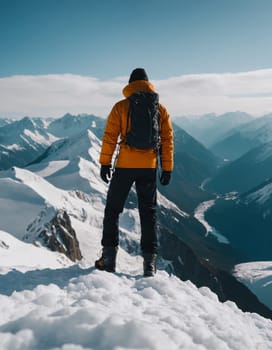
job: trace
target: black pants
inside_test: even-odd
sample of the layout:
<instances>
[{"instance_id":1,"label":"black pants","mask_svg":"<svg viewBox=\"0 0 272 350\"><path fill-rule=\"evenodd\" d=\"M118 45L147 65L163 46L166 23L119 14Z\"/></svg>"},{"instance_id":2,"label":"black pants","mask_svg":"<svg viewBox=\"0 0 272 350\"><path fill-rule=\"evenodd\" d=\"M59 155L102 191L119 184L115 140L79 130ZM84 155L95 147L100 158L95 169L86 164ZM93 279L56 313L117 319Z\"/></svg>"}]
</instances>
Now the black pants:
<instances>
[{"instance_id":1,"label":"black pants","mask_svg":"<svg viewBox=\"0 0 272 350\"><path fill-rule=\"evenodd\" d=\"M109 187L104 215L102 245L105 246L117 246L119 243L119 215L122 211L129 192L134 182L135 182L138 201L138 207L140 216L141 230L141 248L143 253L157 253L157 216L156 212L157 196L156 169L140 169L116 168Z\"/></svg>"}]
</instances>

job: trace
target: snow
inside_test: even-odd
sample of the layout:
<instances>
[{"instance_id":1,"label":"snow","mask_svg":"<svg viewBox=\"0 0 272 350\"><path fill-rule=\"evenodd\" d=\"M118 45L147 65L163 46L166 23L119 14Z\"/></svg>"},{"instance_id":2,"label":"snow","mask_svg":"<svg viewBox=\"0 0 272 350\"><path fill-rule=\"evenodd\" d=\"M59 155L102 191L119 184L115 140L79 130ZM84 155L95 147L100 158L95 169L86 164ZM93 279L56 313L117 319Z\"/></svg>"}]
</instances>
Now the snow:
<instances>
[{"instance_id":1,"label":"snow","mask_svg":"<svg viewBox=\"0 0 272 350\"><path fill-rule=\"evenodd\" d=\"M44 200L38 196L36 194L32 189L25 185L19 182L14 179L8 177L6 178L0 178L0 213L1 217L0 224L0 228L5 231L10 232L18 238L22 238L25 232L24 228L29 224L30 221L40 213L44 206Z\"/></svg>"},{"instance_id":2,"label":"snow","mask_svg":"<svg viewBox=\"0 0 272 350\"><path fill-rule=\"evenodd\" d=\"M49 177L49 176L54 174L60 170L66 167L69 163L69 161L67 160L60 160L58 161L51 161L47 163L39 163L31 166L31 170L35 172L38 175L42 177Z\"/></svg>"},{"instance_id":3,"label":"snow","mask_svg":"<svg viewBox=\"0 0 272 350\"><path fill-rule=\"evenodd\" d=\"M142 258L139 253L140 239L140 226L137 208L125 208L120 220L120 247L117 258L117 272L113 274L93 269L94 262L101 254L101 237L103 216L107 187L99 177L98 154L101 142L89 131L68 141L64 147L51 154L43 163L33 165L27 169L14 168L0 173L0 348L4 350L134 350L176 350L180 349L191 350L266 350L272 348L272 321L255 314L244 313L232 302L221 303L215 294L205 287L198 289L190 281L184 282L162 270L165 261L158 262L160 269L154 278L142 278ZM33 241L31 235L59 209L65 209L70 216L72 226L76 232L83 258L80 262L73 263L63 255L21 240L25 233L29 234L29 242ZM162 212L172 209L174 220L178 221L188 215L158 193ZM266 281L266 286L270 286L271 279ZM204 213L205 206L198 212Z\"/></svg>"},{"instance_id":4,"label":"snow","mask_svg":"<svg viewBox=\"0 0 272 350\"><path fill-rule=\"evenodd\" d=\"M54 142L58 140L58 138L51 134L50 133L46 134L46 138L44 135L42 135L36 130L33 132L27 129L24 129L23 133L30 138L36 143L39 144L50 145Z\"/></svg>"},{"instance_id":5,"label":"snow","mask_svg":"<svg viewBox=\"0 0 272 350\"><path fill-rule=\"evenodd\" d=\"M227 238L221 234L213 227L209 225L205 218L205 213L210 207L214 205L215 201L216 200L210 200L208 201L202 202L195 210L194 217L205 227L206 231L206 237L210 234L216 238L219 242L225 244L229 244L229 242Z\"/></svg>"},{"instance_id":6,"label":"snow","mask_svg":"<svg viewBox=\"0 0 272 350\"><path fill-rule=\"evenodd\" d=\"M248 202L255 201L261 205L270 200L272 195L272 184L270 183L264 186L260 189L247 196L247 200Z\"/></svg>"},{"instance_id":7,"label":"snow","mask_svg":"<svg viewBox=\"0 0 272 350\"><path fill-rule=\"evenodd\" d=\"M23 149L24 148L20 145L16 144L11 144L11 145L4 147L10 150L18 150L18 151Z\"/></svg>"},{"instance_id":8,"label":"snow","mask_svg":"<svg viewBox=\"0 0 272 350\"><path fill-rule=\"evenodd\" d=\"M252 262L239 264L235 266L235 276L249 288L253 293L257 295L259 300L270 308L272 309L272 297L271 299L272 291L272 261L261 261L259 262Z\"/></svg>"},{"instance_id":9,"label":"snow","mask_svg":"<svg viewBox=\"0 0 272 350\"><path fill-rule=\"evenodd\" d=\"M180 215L184 217L188 217L189 215L185 212L180 209L172 202L158 192L158 203L159 203L165 207L169 209L171 209L175 211Z\"/></svg>"},{"instance_id":10,"label":"snow","mask_svg":"<svg viewBox=\"0 0 272 350\"><path fill-rule=\"evenodd\" d=\"M131 255L127 253L125 244L121 244L118 254L116 274L93 270L93 264L100 254L101 226L103 215L105 188L101 187L103 195L94 192L87 202L79 199L74 193L58 189L36 174L24 169L14 168L8 179L24 189L28 188L33 196L28 201L35 201L39 198L54 206L64 206L75 215L71 216L72 225L76 231L84 258L81 262L67 264L65 260L60 258L60 254L50 252L44 248L21 242L6 232L1 232L0 241L1 266L0 271L0 329L1 345L4 350L36 350L93 349L98 350L151 349L158 350L163 349L213 350L268 349L272 347L272 322L256 314L244 313L232 302L220 303L216 295L207 288L197 288L189 281L183 282L160 269L154 278L142 278L142 257L137 254ZM139 247L139 219L136 209L126 209L120 221L121 231L129 241ZM14 201L18 193L17 189L12 193ZM78 215L85 208L85 217ZM81 162L81 171L83 171L85 162ZM97 177L88 180L98 182ZM177 218L184 213L175 213Z\"/></svg>"},{"instance_id":11,"label":"snow","mask_svg":"<svg viewBox=\"0 0 272 350\"><path fill-rule=\"evenodd\" d=\"M72 265L72 262L62 254L55 253L45 248L25 243L6 232L0 230L0 253L1 257L0 262L0 274L5 274L14 269L18 271L25 272L34 269L34 270L39 269L52 268L54 269Z\"/></svg>"},{"instance_id":12,"label":"snow","mask_svg":"<svg viewBox=\"0 0 272 350\"><path fill-rule=\"evenodd\" d=\"M219 303L215 295L207 288L198 289L189 282L182 282L175 277L160 271L155 278L144 278L123 273L111 274L90 269L82 270L72 267L66 269L66 280L59 280L52 275L53 284L37 284L47 280L47 271L37 271L28 273L33 280L28 289L15 291L10 295L4 291L0 296L1 313L0 330L2 348L7 350L26 349L120 349L146 349L163 350L189 349L193 350L244 349L269 349L272 345L272 322L254 314L243 313L232 302ZM19 273L16 278L23 283L25 274ZM8 274L1 277L1 285L9 278Z\"/></svg>"}]
</instances>

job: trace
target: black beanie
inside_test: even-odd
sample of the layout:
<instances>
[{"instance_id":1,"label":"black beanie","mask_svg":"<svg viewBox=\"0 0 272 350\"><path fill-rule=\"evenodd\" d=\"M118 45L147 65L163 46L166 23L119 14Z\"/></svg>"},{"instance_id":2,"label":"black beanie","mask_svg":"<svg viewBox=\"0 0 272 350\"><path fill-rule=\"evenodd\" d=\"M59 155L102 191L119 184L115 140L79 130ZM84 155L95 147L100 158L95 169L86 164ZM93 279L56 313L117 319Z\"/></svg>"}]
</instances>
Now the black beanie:
<instances>
[{"instance_id":1,"label":"black beanie","mask_svg":"<svg viewBox=\"0 0 272 350\"><path fill-rule=\"evenodd\" d=\"M129 83L130 83L137 80L143 80L148 81L148 77L147 74L143 68L137 68L133 70L131 74L129 79Z\"/></svg>"}]
</instances>

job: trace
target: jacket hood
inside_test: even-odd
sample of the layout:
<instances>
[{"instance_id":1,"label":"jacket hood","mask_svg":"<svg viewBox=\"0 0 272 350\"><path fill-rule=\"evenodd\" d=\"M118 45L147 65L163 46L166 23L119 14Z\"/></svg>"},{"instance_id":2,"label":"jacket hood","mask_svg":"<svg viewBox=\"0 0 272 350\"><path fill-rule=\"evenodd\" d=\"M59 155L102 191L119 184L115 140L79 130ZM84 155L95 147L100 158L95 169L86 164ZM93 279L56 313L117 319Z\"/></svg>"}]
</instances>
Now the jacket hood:
<instances>
[{"instance_id":1,"label":"jacket hood","mask_svg":"<svg viewBox=\"0 0 272 350\"><path fill-rule=\"evenodd\" d=\"M153 85L149 81L141 80L137 80L130 83L126 86L124 87L123 91L123 95L127 98L133 94L133 93L141 91L155 92L155 89Z\"/></svg>"}]
</instances>

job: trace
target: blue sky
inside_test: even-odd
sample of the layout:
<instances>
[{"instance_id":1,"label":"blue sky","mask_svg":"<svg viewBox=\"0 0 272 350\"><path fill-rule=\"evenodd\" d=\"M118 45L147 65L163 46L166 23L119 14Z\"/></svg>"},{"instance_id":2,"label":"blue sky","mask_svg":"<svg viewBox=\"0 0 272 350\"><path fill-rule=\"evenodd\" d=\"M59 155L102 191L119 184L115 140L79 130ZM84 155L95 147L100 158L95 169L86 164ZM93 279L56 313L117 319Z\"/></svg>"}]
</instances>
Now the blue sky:
<instances>
[{"instance_id":1,"label":"blue sky","mask_svg":"<svg viewBox=\"0 0 272 350\"><path fill-rule=\"evenodd\" d=\"M15 75L61 74L66 73L93 76L99 79L109 79L119 76L127 76L132 69L139 66L145 67L152 79L164 79L185 74L240 72L268 68L272 67L272 26L271 22L272 4L271 0L128 0L0 0L0 78Z\"/></svg>"},{"instance_id":2,"label":"blue sky","mask_svg":"<svg viewBox=\"0 0 272 350\"><path fill-rule=\"evenodd\" d=\"M221 114L230 111L241 110L257 116L272 113L272 26L271 22L272 0L4 0L0 0L0 117L12 117L19 118L25 116L59 117L68 112L73 114L90 113L106 117L116 101L123 98L122 89L127 83L130 72L137 67L144 67L160 95L161 102L166 105L171 115L201 115L207 113Z\"/></svg>"}]
</instances>

